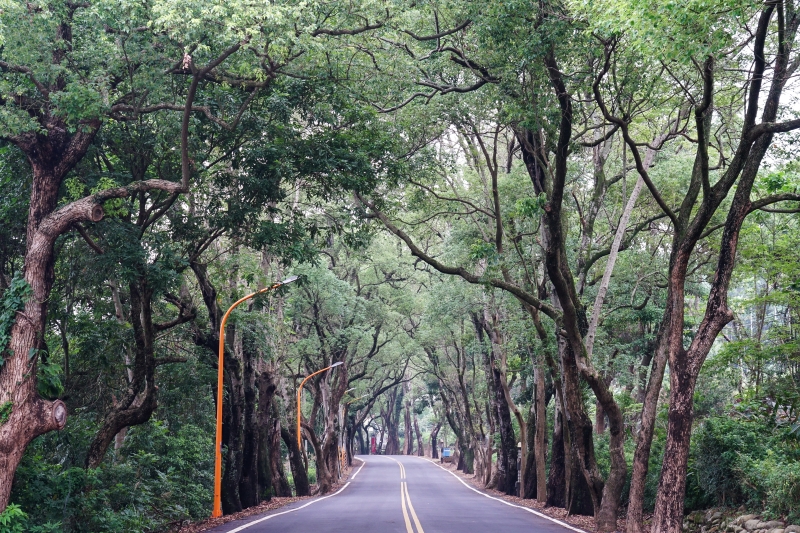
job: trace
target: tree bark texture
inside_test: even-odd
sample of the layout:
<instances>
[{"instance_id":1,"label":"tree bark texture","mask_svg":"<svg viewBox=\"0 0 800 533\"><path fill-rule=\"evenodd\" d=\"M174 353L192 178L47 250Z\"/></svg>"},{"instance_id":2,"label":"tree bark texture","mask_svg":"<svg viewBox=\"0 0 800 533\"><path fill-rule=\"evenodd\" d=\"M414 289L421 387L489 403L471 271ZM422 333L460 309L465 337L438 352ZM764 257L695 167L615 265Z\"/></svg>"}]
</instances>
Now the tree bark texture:
<instances>
[{"instance_id":1,"label":"tree bark texture","mask_svg":"<svg viewBox=\"0 0 800 533\"><path fill-rule=\"evenodd\" d=\"M405 433L404 448L403 455L414 455L414 428L412 424L412 419L410 409L410 403L408 398L406 396L404 412L404 425Z\"/></svg>"},{"instance_id":2,"label":"tree bark texture","mask_svg":"<svg viewBox=\"0 0 800 533\"><path fill-rule=\"evenodd\" d=\"M430 435L431 451L431 455L432 459L439 459L438 440L438 434L442 426L442 422L437 422L436 426L432 430Z\"/></svg>"},{"instance_id":3,"label":"tree bark texture","mask_svg":"<svg viewBox=\"0 0 800 533\"><path fill-rule=\"evenodd\" d=\"M417 455L421 457L425 455L423 441L422 433L421 433L416 415L414 417L413 424L415 432L417 439Z\"/></svg>"},{"instance_id":4,"label":"tree bark texture","mask_svg":"<svg viewBox=\"0 0 800 533\"><path fill-rule=\"evenodd\" d=\"M127 395L106 414L98 431L89 447L86 458L86 468L97 468L103 460L107 450L116 435L128 427L145 423L157 406L157 388L155 384L155 375L156 365L154 351L155 331L152 313L152 304L153 292L144 276L129 284L129 290L131 310L130 314L134 340L134 355L133 366Z\"/></svg>"},{"instance_id":5,"label":"tree bark texture","mask_svg":"<svg viewBox=\"0 0 800 533\"><path fill-rule=\"evenodd\" d=\"M547 494L546 505L556 507L566 508L567 504L567 497L566 499L568 474L566 468L566 463L564 435L564 417L560 402L556 396L555 403L553 433L551 441L551 464L547 482Z\"/></svg>"},{"instance_id":6,"label":"tree bark texture","mask_svg":"<svg viewBox=\"0 0 800 533\"><path fill-rule=\"evenodd\" d=\"M534 444L533 449L537 484L536 495L537 500L543 503L547 500L546 457L547 444L546 439L547 423L546 410L547 400L546 396L544 370L539 366L535 366L534 370L535 388L534 398L535 420Z\"/></svg>"},{"instance_id":7,"label":"tree bark texture","mask_svg":"<svg viewBox=\"0 0 800 533\"><path fill-rule=\"evenodd\" d=\"M295 496L310 496L310 485L306 468L304 464L301 451L298 446L296 439L285 427L281 427L280 434L283 441L289 451L289 460L295 486Z\"/></svg>"},{"instance_id":8,"label":"tree bark texture","mask_svg":"<svg viewBox=\"0 0 800 533\"><path fill-rule=\"evenodd\" d=\"M104 210L95 202L83 202L79 205L71 204L57 210L58 190L66 176L85 155L100 125L95 119L73 134L61 117L46 114L40 118L41 132L22 134L13 141L25 154L32 169L33 178L31 187L23 277L33 292L11 329L11 338L4 355L4 362L0 369L0 407L11 402L11 411L7 421L0 428L0 511L7 506L14 474L26 447L36 437L47 432L63 428L66 422L67 410L62 401L47 401L39 396L36 387L36 371L39 350L43 349L43 340L47 317L47 304L53 284L55 259L54 246L56 238L78 221L100 221Z\"/></svg>"}]
</instances>

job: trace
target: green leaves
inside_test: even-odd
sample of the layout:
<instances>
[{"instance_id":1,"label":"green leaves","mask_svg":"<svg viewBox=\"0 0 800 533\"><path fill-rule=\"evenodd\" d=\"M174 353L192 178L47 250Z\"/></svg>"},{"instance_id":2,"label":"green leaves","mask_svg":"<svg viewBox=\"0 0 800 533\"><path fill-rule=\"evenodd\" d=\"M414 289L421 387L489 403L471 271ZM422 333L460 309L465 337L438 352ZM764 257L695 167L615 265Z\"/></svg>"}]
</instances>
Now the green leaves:
<instances>
[{"instance_id":1,"label":"green leaves","mask_svg":"<svg viewBox=\"0 0 800 533\"><path fill-rule=\"evenodd\" d=\"M16 313L21 310L32 294L31 288L25 280L16 276L0 299L0 367L4 361L2 356L6 350L11 338L11 330L16 320Z\"/></svg>"},{"instance_id":2,"label":"green leaves","mask_svg":"<svg viewBox=\"0 0 800 533\"><path fill-rule=\"evenodd\" d=\"M470 258L474 261L485 259L493 258L496 254L495 246L490 243L480 241L470 245L469 254Z\"/></svg>"},{"instance_id":3,"label":"green leaves","mask_svg":"<svg viewBox=\"0 0 800 533\"><path fill-rule=\"evenodd\" d=\"M8 505L4 511L0 515L0 533L24 533L26 530L25 526L27 521L28 515L23 511L19 505L13 503Z\"/></svg>"},{"instance_id":4,"label":"green leaves","mask_svg":"<svg viewBox=\"0 0 800 533\"><path fill-rule=\"evenodd\" d=\"M49 361L41 361L38 366L37 381L37 391L41 396L50 400L56 399L63 395L64 391L64 386L61 379L62 370L61 366L48 360Z\"/></svg>"},{"instance_id":5,"label":"green leaves","mask_svg":"<svg viewBox=\"0 0 800 533\"><path fill-rule=\"evenodd\" d=\"M542 215L544 211L544 207L547 202L546 194L542 193L535 197L529 197L518 199L512 214L513 216L518 217L536 218Z\"/></svg>"},{"instance_id":6,"label":"green leaves","mask_svg":"<svg viewBox=\"0 0 800 533\"><path fill-rule=\"evenodd\" d=\"M716 55L731 46L739 29L752 17L758 7L756 3L746 0L659 0L655 1L641 0L572 0L569 5L586 23L586 31L605 37L624 37L628 45L642 53L667 61L689 62L694 58Z\"/></svg>"},{"instance_id":7,"label":"green leaves","mask_svg":"<svg viewBox=\"0 0 800 533\"><path fill-rule=\"evenodd\" d=\"M1 405L0 406L0 427L7 422L11 414L13 407L13 401L8 401Z\"/></svg>"}]
</instances>

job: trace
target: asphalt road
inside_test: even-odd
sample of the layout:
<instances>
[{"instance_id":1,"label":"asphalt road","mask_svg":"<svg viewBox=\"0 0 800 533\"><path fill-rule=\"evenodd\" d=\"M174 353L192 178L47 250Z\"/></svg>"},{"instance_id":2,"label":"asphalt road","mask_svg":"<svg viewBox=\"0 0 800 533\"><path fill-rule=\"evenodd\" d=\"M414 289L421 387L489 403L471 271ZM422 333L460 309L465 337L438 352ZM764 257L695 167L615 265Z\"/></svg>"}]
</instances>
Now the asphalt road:
<instances>
[{"instance_id":1,"label":"asphalt road","mask_svg":"<svg viewBox=\"0 0 800 533\"><path fill-rule=\"evenodd\" d=\"M353 471L346 485L333 495L295 503L267 513L228 523L208 531L219 533L278 533L519 533L569 533L582 531L537 515L533 512L488 496L468 486L453 474L427 459L410 456L359 456L367 463Z\"/></svg>"}]
</instances>

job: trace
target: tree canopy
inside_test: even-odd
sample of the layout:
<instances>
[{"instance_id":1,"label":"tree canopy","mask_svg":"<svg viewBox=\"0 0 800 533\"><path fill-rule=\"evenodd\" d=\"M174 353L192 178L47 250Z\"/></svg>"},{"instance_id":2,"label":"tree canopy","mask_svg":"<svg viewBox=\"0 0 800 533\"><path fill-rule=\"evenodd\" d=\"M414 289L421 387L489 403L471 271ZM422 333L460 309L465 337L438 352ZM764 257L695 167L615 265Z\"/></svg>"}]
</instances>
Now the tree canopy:
<instances>
[{"instance_id":1,"label":"tree canopy","mask_svg":"<svg viewBox=\"0 0 800 533\"><path fill-rule=\"evenodd\" d=\"M443 445L454 449L458 467L486 487L593 517L598 532L617 531L620 515L627 533L681 533L685 511L735 504L795 521L800 484L800 366L797 337L800 170L796 162L799 12L793 2L630 0L543 2L279 1L264 3L155 0L144 3L0 0L0 510L8 522L35 531L156 531L208 516L212 505L215 402L223 401L223 512L232 514L274 497L329 493L355 453L439 455ZM239 306L226 325L224 396L216 396L220 320L233 301L291 275L300 281ZM300 410L302 434L298 444L293 416ZM305 377L338 361L343 363L304 382Z\"/></svg>"}]
</instances>

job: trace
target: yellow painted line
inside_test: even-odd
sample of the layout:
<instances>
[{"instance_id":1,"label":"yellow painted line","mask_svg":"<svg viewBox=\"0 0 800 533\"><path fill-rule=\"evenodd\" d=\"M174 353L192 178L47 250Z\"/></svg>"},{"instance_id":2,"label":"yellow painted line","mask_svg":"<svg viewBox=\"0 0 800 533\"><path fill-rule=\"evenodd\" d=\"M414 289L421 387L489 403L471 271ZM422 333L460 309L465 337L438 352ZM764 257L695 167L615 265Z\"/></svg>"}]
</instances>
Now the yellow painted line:
<instances>
[{"instance_id":1,"label":"yellow painted line","mask_svg":"<svg viewBox=\"0 0 800 533\"><path fill-rule=\"evenodd\" d=\"M408 513L406 509L405 490L404 491L405 486L405 482L401 482L401 505L407 533L414 533L409 517Z\"/></svg>"},{"instance_id":2,"label":"yellow painted line","mask_svg":"<svg viewBox=\"0 0 800 533\"><path fill-rule=\"evenodd\" d=\"M405 492L406 502L417 529L417 533L424 533L423 529L412 505L410 499L410 495L408 494L407 483L403 483L403 488Z\"/></svg>"},{"instance_id":3,"label":"yellow painted line","mask_svg":"<svg viewBox=\"0 0 800 533\"><path fill-rule=\"evenodd\" d=\"M400 476L401 480L406 478L406 475L405 470L403 464L399 461L391 457L387 457L398 464L400 468Z\"/></svg>"}]
</instances>

